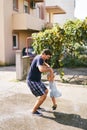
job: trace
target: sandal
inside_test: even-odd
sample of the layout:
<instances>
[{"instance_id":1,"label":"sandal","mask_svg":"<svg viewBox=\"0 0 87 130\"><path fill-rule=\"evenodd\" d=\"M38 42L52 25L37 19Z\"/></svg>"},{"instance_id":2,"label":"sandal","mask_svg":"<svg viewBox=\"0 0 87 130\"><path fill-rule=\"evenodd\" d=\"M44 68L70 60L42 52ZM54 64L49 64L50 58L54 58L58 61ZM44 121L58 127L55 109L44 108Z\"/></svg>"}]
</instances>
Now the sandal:
<instances>
[{"instance_id":1,"label":"sandal","mask_svg":"<svg viewBox=\"0 0 87 130\"><path fill-rule=\"evenodd\" d=\"M51 107L53 108L51 109L56 110L57 106L57 104L56 104Z\"/></svg>"}]
</instances>

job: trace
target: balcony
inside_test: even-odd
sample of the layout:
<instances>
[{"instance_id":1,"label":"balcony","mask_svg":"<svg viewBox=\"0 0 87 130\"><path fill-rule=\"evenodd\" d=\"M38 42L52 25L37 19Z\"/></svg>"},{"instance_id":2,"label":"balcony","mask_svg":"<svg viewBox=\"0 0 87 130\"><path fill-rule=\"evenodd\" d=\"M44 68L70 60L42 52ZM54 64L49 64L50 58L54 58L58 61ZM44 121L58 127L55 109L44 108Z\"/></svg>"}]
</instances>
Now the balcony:
<instances>
[{"instance_id":1,"label":"balcony","mask_svg":"<svg viewBox=\"0 0 87 130\"><path fill-rule=\"evenodd\" d=\"M41 19L36 17L29 14L23 13L19 13L17 14L13 14L12 18L12 22L13 30L34 30L38 31L42 29L44 27L45 21Z\"/></svg>"},{"instance_id":2,"label":"balcony","mask_svg":"<svg viewBox=\"0 0 87 130\"><path fill-rule=\"evenodd\" d=\"M58 14L65 14L66 13L61 7L56 5L57 6L46 6L45 10L46 8L46 13L48 13L49 19L49 23L53 23L53 15Z\"/></svg>"}]
</instances>

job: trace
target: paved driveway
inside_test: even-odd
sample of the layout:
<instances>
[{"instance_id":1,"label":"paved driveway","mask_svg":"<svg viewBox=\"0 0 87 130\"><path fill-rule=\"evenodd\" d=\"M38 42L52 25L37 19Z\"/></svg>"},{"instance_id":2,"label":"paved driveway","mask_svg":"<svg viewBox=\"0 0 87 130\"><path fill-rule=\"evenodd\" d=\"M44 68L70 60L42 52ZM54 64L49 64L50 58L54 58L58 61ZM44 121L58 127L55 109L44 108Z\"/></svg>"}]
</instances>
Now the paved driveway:
<instances>
[{"instance_id":1,"label":"paved driveway","mask_svg":"<svg viewBox=\"0 0 87 130\"><path fill-rule=\"evenodd\" d=\"M60 76L56 75L56 79L58 79L56 82L58 86L58 89L60 89L62 93L62 97L61 97L57 99L58 105L58 107L56 111L54 111L51 109L52 103L48 93L48 95L47 99L45 102L42 107L46 108L45 109L45 111L43 111L43 117L33 116L31 113L32 106L33 106L36 100L36 98L32 95L27 86L25 81L20 81L20 82L16 80L16 74L15 67L13 66L9 67L0 67L0 130L87 130L87 90L86 85L68 84L64 84L60 82L58 82ZM87 71L86 69L82 71L82 68L81 71L79 69L78 73L85 72ZM68 74L72 75L69 70L67 76L70 75ZM76 73L76 69L71 72ZM44 82L48 85L48 81Z\"/></svg>"}]
</instances>

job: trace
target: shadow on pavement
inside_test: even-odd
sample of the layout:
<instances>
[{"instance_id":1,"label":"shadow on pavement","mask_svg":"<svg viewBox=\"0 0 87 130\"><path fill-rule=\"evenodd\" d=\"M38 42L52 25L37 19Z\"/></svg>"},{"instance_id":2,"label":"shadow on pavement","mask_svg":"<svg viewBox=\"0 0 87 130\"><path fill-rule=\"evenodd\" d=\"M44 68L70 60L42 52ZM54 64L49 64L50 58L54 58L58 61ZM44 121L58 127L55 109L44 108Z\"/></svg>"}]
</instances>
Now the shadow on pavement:
<instances>
[{"instance_id":1,"label":"shadow on pavement","mask_svg":"<svg viewBox=\"0 0 87 130\"><path fill-rule=\"evenodd\" d=\"M55 117L55 118L47 116L44 116L43 114L43 118L46 118L56 121L56 122L61 124L70 126L84 129L85 130L87 130L87 119L81 118L80 115L74 114L69 114L57 112L53 112L53 113ZM51 112L49 111L48 111L49 113Z\"/></svg>"},{"instance_id":2,"label":"shadow on pavement","mask_svg":"<svg viewBox=\"0 0 87 130\"><path fill-rule=\"evenodd\" d=\"M3 72L15 72L16 74L16 66L2 66L1 68L0 66L0 71Z\"/></svg>"}]
</instances>

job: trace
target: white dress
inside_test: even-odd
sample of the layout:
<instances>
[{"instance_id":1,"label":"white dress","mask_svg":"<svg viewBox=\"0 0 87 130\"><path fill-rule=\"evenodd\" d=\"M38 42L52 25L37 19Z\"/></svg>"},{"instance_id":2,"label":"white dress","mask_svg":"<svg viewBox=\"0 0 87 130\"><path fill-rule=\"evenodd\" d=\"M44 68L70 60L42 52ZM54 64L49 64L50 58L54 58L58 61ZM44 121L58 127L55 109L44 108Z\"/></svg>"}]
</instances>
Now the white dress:
<instances>
[{"instance_id":1,"label":"white dress","mask_svg":"<svg viewBox=\"0 0 87 130\"><path fill-rule=\"evenodd\" d=\"M55 81L49 81L49 85L50 89L49 87L50 91L50 97L55 97L56 98L62 96L61 92L57 89Z\"/></svg>"}]
</instances>

